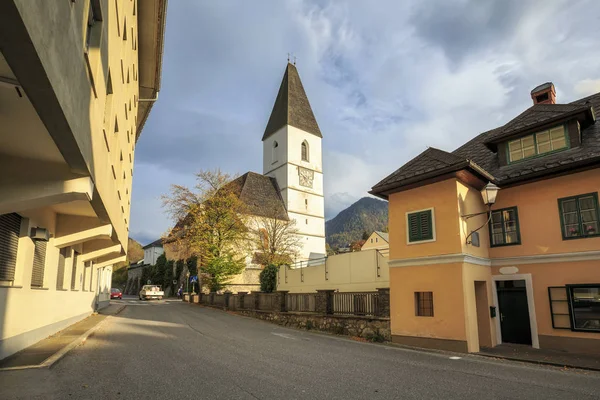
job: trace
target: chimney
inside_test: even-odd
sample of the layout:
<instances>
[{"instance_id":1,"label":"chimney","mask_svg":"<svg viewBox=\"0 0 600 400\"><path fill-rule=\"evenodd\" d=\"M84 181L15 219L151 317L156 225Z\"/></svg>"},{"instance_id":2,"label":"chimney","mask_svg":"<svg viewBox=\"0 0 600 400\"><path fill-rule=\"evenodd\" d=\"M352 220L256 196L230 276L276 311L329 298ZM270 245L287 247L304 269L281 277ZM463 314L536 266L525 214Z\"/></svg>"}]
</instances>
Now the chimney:
<instances>
[{"instance_id":1,"label":"chimney","mask_svg":"<svg viewBox=\"0 0 600 400\"><path fill-rule=\"evenodd\" d=\"M537 104L556 104L556 95L555 88L552 82L547 82L538 86L531 91L531 96L533 100L534 105Z\"/></svg>"}]
</instances>

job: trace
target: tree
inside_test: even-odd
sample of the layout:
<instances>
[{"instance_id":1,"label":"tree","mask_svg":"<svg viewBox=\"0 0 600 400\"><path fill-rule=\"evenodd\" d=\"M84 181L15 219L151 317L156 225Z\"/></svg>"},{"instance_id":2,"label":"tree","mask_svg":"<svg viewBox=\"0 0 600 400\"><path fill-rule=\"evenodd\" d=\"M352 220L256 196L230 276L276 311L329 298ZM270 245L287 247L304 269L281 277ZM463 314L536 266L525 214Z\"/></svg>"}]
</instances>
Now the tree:
<instances>
[{"instance_id":1,"label":"tree","mask_svg":"<svg viewBox=\"0 0 600 400\"><path fill-rule=\"evenodd\" d=\"M362 238L360 238L364 241L368 240L369 236L370 236L366 230L364 232L363 230Z\"/></svg>"},{"instance_id":2,"label":"tree","mask_svg":"<svg viewBox=\"0 0 600 400\"><path fill-rule=\"evenodd\" d=\"M256 251L254 262L264 266L271 265L279 266L285 264L290 264L297 255L301 247L301 239L295 226L295 220L282 220L274 218L262 217L256 217L252 219L251 237L251 241Z\"/></svg>"},{"instance_id":3,"label":"tree","mask_svg":"<svg viewBox=\"0 0 600 400\"><path fill-rule=\"evenodd\" d=\"M365 244L365 240L360 240L358 241L352 242L351 245L350 243L351 251L355 252L356 251L361 251L362 246Z\"/></svg>"},{"instance_id":4,"label":"tree","mask_svg":"<svg viewBox=\"0 0 600 400\"><path fill-rule=\"evenodd\" d=\"M328 256L331 256L336 254L336 251L328 244L330 243L326 243L326 252Z\"/></svg>"},{"instance_id":5,"label":"tree","mask_svg":"<svg viewBox=\"0 0 600 400\"><path fill-rule=\"evenodd\" d=\"M280 267L276 265L272 264L268 264L261 272L259 276L260 282L260 286L261 292L265 292L270 293L276 289L277 285L277 274Z\"/></svg>"},{"instance_id":6,"label":"tree","mask_svg":"<svg viewBox=\"0 0 600 400\"><path fill-rule=\"evenodd\" d=\"M241 183L219 170L213 171L201 171L196 174L196 186L192 189L178 185L171 185L171 194L163 196L163 206L176 224L168 236L168 240L176 243L177 247L198 258L202 270L210 274L210 288L222 288L232 276L239 274L244 269L248 243L248 235L246 205L239 198Z\"/></svg>"}]
</instances>

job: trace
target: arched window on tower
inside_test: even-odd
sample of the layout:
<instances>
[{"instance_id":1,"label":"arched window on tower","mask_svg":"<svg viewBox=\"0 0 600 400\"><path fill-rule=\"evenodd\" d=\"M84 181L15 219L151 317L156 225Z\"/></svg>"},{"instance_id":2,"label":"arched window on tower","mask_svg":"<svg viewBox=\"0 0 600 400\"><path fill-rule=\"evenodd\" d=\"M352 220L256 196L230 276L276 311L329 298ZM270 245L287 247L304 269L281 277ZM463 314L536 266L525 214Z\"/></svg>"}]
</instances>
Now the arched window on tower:
<instances>
[{"instance_id":1,"label":"arched window on tower","mask_svg":"<svg viewBox=\"0 0 600 400\"><path fill-rule=\"evenodd\" d=\"M308 143L305 141L304 141L301 146L301 157L302 161L309 161L309 152Z\"/></svg>"},{"instance_id":2,"label":"arched window on tower","mask_svg":"<svg viewBox=\"0 0 600 400\"><path fill-rule=\"evenodd\" d=\"M278 142L276 141L273 142L272 153L272 163L274 163L278 161L277 155L278 149Z\"/></svg>"}]
</instances>

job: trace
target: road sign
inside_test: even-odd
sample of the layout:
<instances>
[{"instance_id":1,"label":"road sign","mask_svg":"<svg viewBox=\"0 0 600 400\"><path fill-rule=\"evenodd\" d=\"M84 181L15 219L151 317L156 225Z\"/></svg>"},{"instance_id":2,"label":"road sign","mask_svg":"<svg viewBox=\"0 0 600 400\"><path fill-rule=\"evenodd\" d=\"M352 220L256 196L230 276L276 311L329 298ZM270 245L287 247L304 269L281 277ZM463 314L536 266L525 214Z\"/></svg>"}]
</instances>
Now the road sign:
<instances>
[{"instance_id":1,"label":"road sign","mask_svg":"<svg viewBox=\"0 0 600 400\"><path fill-rule=\"evenodd\" d=\"M198 276L196 275L192 276L190 276L190 282L193 283L198 282Z\"/></svg>"}]
</instances>

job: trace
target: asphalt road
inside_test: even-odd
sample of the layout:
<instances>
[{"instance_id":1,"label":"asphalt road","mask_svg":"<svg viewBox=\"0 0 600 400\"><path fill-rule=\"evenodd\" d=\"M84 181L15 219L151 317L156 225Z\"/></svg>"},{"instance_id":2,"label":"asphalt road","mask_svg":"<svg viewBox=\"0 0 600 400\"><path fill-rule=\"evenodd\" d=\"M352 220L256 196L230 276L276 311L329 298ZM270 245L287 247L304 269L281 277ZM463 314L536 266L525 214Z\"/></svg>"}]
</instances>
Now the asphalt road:
<instances>
[{"instance_id":1,"label":"asphalt road","mask_svg":"<svg viewBox=\"0 0 600 400\"><path fill-rule=\"evenodd\" d=\"M457 360L450 359L451 354L415 351L389 346L357 342L339 337L284 328L268 323L215 310L173 301L147 302L123 299L129 306L119 314L108 319L85 344L75 349L50 369L0 372L0 398L5 399L196 399L492 399L500 398L546 399L600 399L600 373L560 369L491 359L475 356L465 356Z\"/></svg>"}]
</instances>

